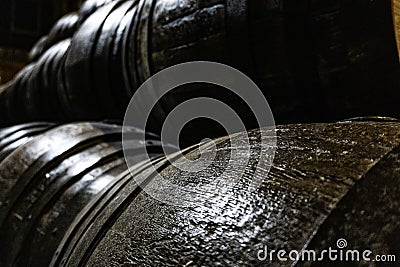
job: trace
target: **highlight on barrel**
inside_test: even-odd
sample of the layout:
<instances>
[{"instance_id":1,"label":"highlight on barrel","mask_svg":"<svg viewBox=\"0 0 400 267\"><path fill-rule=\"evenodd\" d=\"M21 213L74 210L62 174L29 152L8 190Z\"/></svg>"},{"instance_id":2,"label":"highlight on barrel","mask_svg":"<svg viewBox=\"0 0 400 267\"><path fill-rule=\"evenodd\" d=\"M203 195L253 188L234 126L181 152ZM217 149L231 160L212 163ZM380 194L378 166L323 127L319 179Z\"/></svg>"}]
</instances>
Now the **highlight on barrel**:
<instances>
[{"instance_id":1,"label":"highlight on barrel","mask_svg":"<svg viewBox=\"0 0 400 267\"><path fill-rule=\"evenodd\" d=\"M102 190L117 180L120 175L127 172L125 161L123 157L121 140L122 130L121 126L102 123L86 123L85 122L58 126L46 123L35 123L16 126L0 130L1 139L0 144L0 234L0 266L20 265L21 255L25 254L27 258L23 260L37 266L45 266L50 263L51 257L73 220L86 205L90 201ZM157 137L151 134L147 134L147 149L151 158L163 153ZM129 128L130 142L140 144L139 130L135 128ZM148 157L137 152L132 160L139 163Z\"/></svg>"}]
</instances>

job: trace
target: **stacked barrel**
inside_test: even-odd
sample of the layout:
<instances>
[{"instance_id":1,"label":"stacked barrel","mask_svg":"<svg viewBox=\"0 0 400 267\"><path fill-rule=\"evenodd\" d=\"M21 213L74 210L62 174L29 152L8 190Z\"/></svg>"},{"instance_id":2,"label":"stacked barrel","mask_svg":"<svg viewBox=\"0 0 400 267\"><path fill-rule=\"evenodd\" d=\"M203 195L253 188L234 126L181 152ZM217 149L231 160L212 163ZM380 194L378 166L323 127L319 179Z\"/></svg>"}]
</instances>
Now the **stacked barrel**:
<instances>
[{"instance_id":1,"label":"stacked barrel","mask_svg":"<svg viewBox=\"0 0 400 267\"><path fill-rule=\"evenodd\" d=\"M0 230L1 234L0 265L5 266L26 263L42 266L48 265L54 252L74 220L85 207L87 203L93 200L103 189L118 184L123 177L129 174L123 156L121 138L122 130L120 126L102 123L81 123L62 125L57 125L46 123L31 123L5 128L0 131L1 142L0 147L1 172L0 177ZM146 145L150 158L158 156L163 152L157 136L147 134L146 139ZM140 144L139 129L129 128L130 142ZM130 159L138 163L147 159L147 155L135 151L135 157Z\"/></svg>"},{"instance_id":2,"label":"stacked barrel","mask_svg":"<svg viewBox=\"0 0 400 267\"><path fill-rule=\"evenodd\" d=\"M391 10L391 0L375 1L248 1L244 0L170 1L141 0L137 1L93 1L85 1L79 13L66 15L56 24L47 37L41 40L32 52L32 57L39 59L20 73L12 83L3 88L0 97L2 106L12 106L7 115L1 113L3 125L36 119L66 121L103 118L122 119L127 103L138 87L153 74L169 66L187 61L200 60L215 61L232 65L251 77L259 85L270 104L278 122L326 121L349 117L371 115L399 116L396 101L399 95L397 88L400 83L399 66ZM203 87L184 88L178 89L174 96L163 100L162 104L167 111L179 102L197 95L214 94L216 90L210 90ZM17 103L12 99L16 94L25 95L23 103ZM30 105L35 113L23 109ZM40 90L36 89L39 84L43 84ZM17 113L20 108L23 115Z\"/></svg>"},{"instance_id":3,"label":"stacked barrel","mask_svg":"<svg viewBox=\"0 0 400 267\"><path fill-rule=\"evenodd\" d=\"M270 104L277 122L329 121L348 117L369 115L400 116L397 103L400 74L390 0L370 1L283 0L271 1L228 0L86 0L77 12L65 15L30 51L31 62L9 83L0 88L0 126L8 126L0 130L0 266L212 266L216 265L251 266L335 265L327 256L321 261L308 261L303 258L280 260L267 251L319 251L345 242L350 250L372 250L371 260L377 255L399 256L400 186L400 124L398 120L380 117L360 118L336 123L298 124L251 130L186 148L181 155L163 155L165 146L157 135L142 129L105 122L110 120L121 121L129 101L140 85L154 74L173 65L189 61L215 61L236 67L255 81ZM239 109L243 120L252 121L251 114L233 97L215 85L192 84L179 87L159 101L163 114L155 109L149 121L151 129L159 130L165 115L181 102L200 96L211 96ZM201 158L212 159L204 169L191 171L191 163ZM215 133L214 129L200 126L192 134L195 139L204 131ZM250 156L243 167L232 155Z\"/></svg>"}]
</instances>

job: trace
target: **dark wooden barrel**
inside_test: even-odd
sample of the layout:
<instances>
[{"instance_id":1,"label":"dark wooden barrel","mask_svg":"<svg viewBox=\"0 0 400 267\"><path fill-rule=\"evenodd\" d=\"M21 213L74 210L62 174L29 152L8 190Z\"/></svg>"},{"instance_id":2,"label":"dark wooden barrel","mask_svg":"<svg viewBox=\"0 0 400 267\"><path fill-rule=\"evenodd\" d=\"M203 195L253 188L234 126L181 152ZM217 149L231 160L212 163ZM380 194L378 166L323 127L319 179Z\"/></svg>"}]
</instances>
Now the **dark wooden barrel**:
<instances>
[{"instance_id":1,"label":"dark wooden barrel","mask_svg":"<svg viewBox=\"0 0 400 267\"><path fill-rule=\"evenodd\" d=\"M83 23L72 39L71 46L66 56L64 73L65 77L65 90L68 97L70 108L68 111L74 118L94 118L99 119L104 118L121 119L126 105L117 105L118 97L123 98L125 96L124 102L127 103L129 97L125 94L121 97L124 87L113 87L110 80L122 78L121 74L114 77L110 75L112 69L115 67L120 71L120 67L121 58L112 57L113 51L121 48L118 43L114 43L114 38L118 33L119 43L123 41L118 30L119 25L126 14L131 15L130 11L134 6L133 1L112 1L112 2L100 8L88 18Z\"/></svg>"},{"instance_id":2,"label":"dark wooden barrel","mask_svg":"<svg viewBox=\"0 0 400 267\"><path fill-rule=\"evenodd\" d=\"M12 121L15 123L19 123L27 121L26 114L25 99L24 95L26 94L27 90L27 86L28 80L34 69L35 64L30 64L26 66L19 72L17 74L13 81L6 84L1 90L0 95L2 112L0 114L2 125Z\"/></svg>"},{"instance_id":3,"label":"dark wooden barrel","mask_svg":"<svg viewBox=\"0 0 400 267\"><path fill-rule=\"evenodd\" d=\"M30 52L29 57L31 61L35 61L49 48L60 41L71 38L79 26L92 14L99 8L109 3L114 0L85 0L82 4L79 10L65 15L56 22L47 35L39 39L32 48Z\"/></svg>"},{"instance_id":4,"label":"dark wooden barrel","mask_svg":"<svg viewBox=\"0 0 400 267\"><path fill-rule=\"evenodd\" d=\"M36 63L32 74L29 78L24 97L27 112L24 117L33 120L42 120L65 121L65 114L62 108L58 83L59 83L58 76L62 66L62 60L65 56L65 54L70 45L70 39L66 39L54 45L45 52ZM50 98L53 101L49 101Z\"/></svg>"},{"instance_id":5,"label":"dark wooden barrel","mask_svg":"<svg viewBox=\"0 0 400 267\"><path fill-rule=\"evenodd\" d=\"M27 66L17 74L13 82L9 83L1 94L3 95L4 102L1 103L6 110L0 114L0 119L3 125L6 121L17 123L39 120L67 121L67 119L61 104L62 99L62 93L58 88L60 87L58 78L65 54L70 45L70 39L66 39L54 45L45 51L38 61Z\"/></svg>"},{"instance_id":6,"label":"dark wooden barrel","mask_svg":"<svg viewBox=\"0 0 400 267\"><path fill-rule=\"evenodd\" d=\"M113 1L114 0L84 0L78 12L79 16L79 25L83 23L86 19L98 9L103 6Z\"/></svg>"},{"instance_id":7,"label":"dark wooden barrel","mask_svg":"<svg viewBox=\"0 0 400 267\"><path fill-rule=\"evenodd\" d=\"M36 44L32 48L29 55L31 61L37 61L43 54L47 50L51 47L59 42L72 37L76 30L79 25L78 24L79 15L75 11L74 13L70 13L64 16L57 21L46 36L38 40Z\"/></svg>"},{"instance_id":8,"label":"dark wooden barrel","mask_svg":"<svg viewBox=\"0 0 400 267\"><path fill-rule=\"evenodd\" d=\"M75 13L70 13L64 16L56 22L56 23L52 28L48 34L48 39L46 44L48 48L61 41L72 37L76 30L79 25L78 22L79 17L78 13L74 12Z\"/></svg>"},{"instance_id":9,"label":"dark wooden barrel","mask_svg":"<svg viewBox=\"0 0 400 267\"><path fill-rule=\"evenodd\" d=\"M35 136L40 134L56 126L55 124L43 122L37 122L35 123L29 123L7 128L0 131L0 162L16 149L21 146L33 139Z\"/></svg>"},{"instance_id":10,"label":"dark wooden barrel","mask_svg":"<svg viewBox=\"0 0 400 267\"><path fill-rule=\"evenodd\" d=\"M33 45L33 46L29 52L29 58L31 61L35 61L42 55L46 48L48 48L46 44L47 42L48 36L46 35L42 37Z\"/></svg>"},{"instance_id":11,"label":"dark wooden barrel","mask_svg":"<svg viewBox=\"0 0 400 267\"><path fill-rule=\"evenodd\" d=\"M273 3L256 1L143 1L133 3L129 28L125 32L122 60L110 59L106 51L95 54L112 68L124 73L125 88L131 96L138 86L153 74L171 65L194 60L208 60L231 64L252 77L263 91L271 105L278 122L288 122L326 120L334 120L346 117L380 114L388 116L398 116L394 99L398 98L399 70L390 1L357 2L323 1L277 1ZM97 83L108 88L99 90L105 92L109 91L124 95L119 89L111 86L100 77L121 81L121 77L115 74L107 76L102 74L111 72L90 66L91 55L79 53L80 44L91 49L86 51L98 51L97 46L104 47L102 38L80 41L81 36L111 34L89 25L80 31L75 47L69 51L66 73L77 73L66 78L72 84L67 88L71 95L91 90L90 86L98 88ZM219 97L214 91L201 87L193 89L184 87L171 97L163 101L164 109L169 110L181 101L200 95ZM103 95L115 95L111 93L104 93L96 97L94 92L77 98L83 102L94 101L110 106L113 112L107 111L104 116L122 115L124 110L104 100ZM80 113L96 117L99 111L86 105L78 104ZM113 19L112 14L119 11L119 6L115 11L99 14L97 20L105 23ZM95 78L79 86L75 84L83 72L86 80L95 73Z\"/></svg>"},{"instance_id":12,"label":"dark wooden barrel","mask_svg":"<svg viewBox=\"0 0 400 267\"><path fill-rule=\"evenodd\" d=\"M330 121L351 117L372 115L399 116L397 102L400 82L399 67L392 16L391 0L373 1L360 0L354 1L298 1L284 0L274 1L218 0L196 1L189 0L159 1L150 0L130 1L96 1L85 1L78 14L80 26L74 35L62 64L59 85L68 103L61 108L66 118L78 120L104 118L121 119L128 100L142 82L158 71L175 64L195 60L210 60L229 64L245 72L259 85L270 104L278 123L306 121ZM170 98L162 101L165 110L170 110L175 104L198 95L215 96L217 90L185 87ZM4 124L15 122L11 116ZM41 108L34 103L34 109Z\"/></svg>"},{"instance_id":13,"label":"dark wooden barrel","mask_svg":"<svg viewBox=\"0 0 400 267\"><path fill-rule=\"evenodd\" d=\"M398 123L340 123L336 124L293 125L277 127L278 145L274 162L268 175L261 175L262 184L256 191L248 190L248 183L254 172L256 161L250 160L243 178L229 192L223 191L230 181L229 176L219 182L217 188L206 187L229 161L229 141L225 138L217 140L218 153L214 163L206 171L191 173L166 165L159 168L164 179L184 186L183 192L190 192L190 197L184 200L178 191L156 190L159 198L166 197L175 201L174 205L168 205L152 198L150 191L138 189L136 183L129 176L125 178L126 186L116 185L115 190L104 195L104 199L114 199L116 195L125 196L110 205L104 205L93 213L88 207L85 214L89 219L78 219L70 228L71 235L65 237L52 264L101 266L125 265L130 266L148 265L181 266L291 266L292 261L259 261L258 255L267 246L269 250L296 250L300 252L305 249L335 247L339 238L348 239L348 248L361 249L371 248L375 254L398 254L399 209L398 194L399 139L400 128ZM257 142L257 131L249 132L252 142L252 156L256 157L260 148ZM195 159L200 151L194 149L186 154L186 158ZM192 205L178 206L189 199ZM385 226L378 227L383 221ZM204 195L209 196L204 202Z\"/></svg>"},{"instance_id":14,"label":"dark wooden barrel","mask_svg":"<svg viewBox=\"0 0 400 267\"><path fill-rule=\"evenodd\" d=\"M183 158L174 158L172 166L161 157L152 163L165 180L181 187L181 191L171 190L162 183L155 183L154 173L148 171L149 165L138 166L130 173L121 159L120 128L96 123L84 123L59 126L28 142L3 160L0 178L1 188L0 237L2 265L31 266L85 266L217 266L290 266L295 262L264 259L264 250L303 251L313 249L336 248L338 239L347 239L347 249L370 250L376 255L399 255L399 237L400 203L398 199L400 126L399 122L344 122L331 124L304 124L280 126L276 128L277 146L274 161L268 174L262 169L256 169L264 147L259 142L261 133L271 133L270 129L250 131L251 158L245 166L244 175L232 185L233 172L217 177L227 169L232 152L241 152L245 147L230 145L244 139L244 134L215 140L217 152L212 163L206 169L196 172L184 171L174 166L181 166ZM185 151L185 159L198 159L200 151L197 146ZM254 189L248 187L253 178L261 182ZM201 152L203 157L212 157L211 151L207 149ZM169 205L158 200L169 199ZM135 179L143 174L145 179Z\"/></svg>"},{"instance_id":15,"label":"dark wooden barrel","mask_svg":"<svg viewBox=\"0 0 400 267\"><path fill-rule=\"evenodd\" d=\"M31 123L7 128L0 130L0 185L0 233L2 246L0 250L0 266L20 265L21 254L29 253L28 258L24 260L36 266L45 266L49 264L52 256L62 238L66 233L70 224L89 201L127 170L122 151L121 137L122 131L120 126L102 123L80 123L58 126L45 123ZM156 136L150 134L146 136L150 158L162 153L160 144ZM139 143L139 129L129 128L130 141ZM146 158L137 151L132 160L140 162Z\"/></svg>"},{"instance_id":16,"label":"dark wooden barrel","mask_svg":"<svg viewBox=\"0 0 400 267\"><path fill-rule=\"evenodd\" d=\"M279 123L287 122L337 120L345 117L374 115L399 116L395 102L398 98L399 76L399 67L391 11L391 1L292 1L288 0L270 1L207 1L195 2L189 1L146 1L144 5L153 15L148 19L144 14L139 34L145 35L147 26L151 27L146 39L141 37L138 48L137 67L141 81L158 71L174 64L194 60L212 60L233 65L252 77L264 92Z\"/></svg>"}]
</instances>

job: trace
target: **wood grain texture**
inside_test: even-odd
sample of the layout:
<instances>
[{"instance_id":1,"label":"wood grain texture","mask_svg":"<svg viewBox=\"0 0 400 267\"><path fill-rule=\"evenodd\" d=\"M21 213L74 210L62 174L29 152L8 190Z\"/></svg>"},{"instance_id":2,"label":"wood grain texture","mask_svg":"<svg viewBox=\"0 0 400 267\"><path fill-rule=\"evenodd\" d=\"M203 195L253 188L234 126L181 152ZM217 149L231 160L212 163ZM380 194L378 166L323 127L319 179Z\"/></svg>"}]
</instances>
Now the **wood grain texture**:
<instances>
[{"instance_id":1,"label":"wood grain texture","mask_svg":"<svg viewBox=\"0 0 400 267\"><path fill-rule=\"evenodd\" d=\"M383 199L395 197L397 176L388 181L381 178L381 171L389 173L396 170L397 147L400 143L400 123L353 123L325 124L281 126L277 128L278 145L274 162L269 175L261 173L262 185L255 191L248 191L246 186L252 177L260 148L257 139L257 131L250 132L252 158L246 168L245 174L230 191L223 191L229 182L229 176L221 180L216 187L210 182L223 171L228 163L231 150L229 141L225 138L217 140L217 155L212 165L205 170L193 173L182 171L161 161L156 165L164 178L176 184L182 185L190 197L184 200L181 194L163 187L164 183L151 183L151 173L144 188L154 188L159 198L174 199L176 204L190 201L193 205L173 206L157 201L146 191L141 190L132 176L124 176L92 204L99 205L97 209L86 209L82 214L83 221L75 221L55 257L53 263L69 266L85 265L94 266L119 266L155 265L172 266L180 265L199 266L231 265L250 266L289 266L294 262L260 262L257 258L257 251L267 245L269 249L303 250L310 240L316 240L331 232L323 229L337 226L335 213L348 218L347 229L351 231L353 223L357 234L348 235L357 239L360 244L369 242L369 238L360 234L357 214L342 212L345 207L360 209L363 202L352 201L353 197L366 198L372 207L386 205L382 210L390 212L387 221L393 222L399 219L398 212L391 213L397 206L397 201L383 203L372 197L375 193L367 188L379 188L383 184L395 186ZM397 237L393 237L399 227L388 222L390 226L383 235L370 233L380 242L374 243L384 251ZM364 229L375 227L380 221L382 216L373 216L364 221ZM200 151L194 149L186 154L187 159L196 159ZM353 194L360 189L364 194ZM325 239L332 243L337 240ZM174 163L179 163L179 157ZM376 174L379 178L372 178Z\"/></svg>"},{"instance_id":2,"label":"wood grain texture","mask_svg":"<svg viewBox=\"0 0 400 267\"><path fill-rule=\"evenodd\" d=\"M2 160L0 174L1 190L0 261L4 266L49 265L78 266L155 265L172 266L188 264L192 266L236 265L245 266L290 266L293 262L261 261L257 260L257 252L267 244L268 249L302 250L307 248L319 249L334 245L339 237L346 238L353 249L372 248L375 253L392 254L397 252L399 226L398 175L400 135L400 122L370 122L366 121L329 124L284 125L276 128L277 150L269 173L255 171L260 155L259 129L248 133L251 146L250 159L245 168L245 172L235 184L230 184L235 172L224 173L233 151L245 154L245 147L231 145L244 138L244 134L221 138L216 141L217 152L210 166L202 171L194 172L183 171L173 166L163 157L140 163L130 172L123 161L120 140L121 127L97 123L84 123L59 126L40 134L47 127L55 127L44 123L18 126L0 130L1 144L17 142L22 138L29 137L18 149L14 149ZM154 164L165 180L182 187L182 192L172 190L147 169ZM192 160L199 157L200 152L196 146L185 151L185 157ZM261 183L257 190L247 190L255 172ZM151 196L174 201L175 205L164 204ZM136 179L141 173L148 177L139 185ZM203 150L202 156L213 157L211 151ZM156 149L161 144L149 135ZM175 165L183 161L180 157L173 159ZM212 182L223 173L217 184ZM131 129L133 141L136 129ZM307 266L310 262L298 262ZM138 155L137 162L144 159ZM272 130L262 129L265 133Z\"/></svg>"},{"instance_id":3,"label":"wood grain texture","mask_svg":"<svg viewBox=\"0 0 400 267\"><path fill-rule=\"evenodd\" d=\"M60 242L78 213L102 190L115 180L115 178L127 169L123 156L120 138L122 134L122 126L100 123L79 123L59 126L43 123L23 125L0 130L0 180L2 185L0 195L0 241L2 245L0 249L0 265L5 266L23 266L27 265L44 266L48 265ZM146 136L151 144L146 145L152 158L160 153L160 143L152 134ZM138 134L139 130L130 127L130 142L139 144ZM133 151L134 161L139 162L144 160L145 156L137 151Z\"/></svg>"},{"instance_id":4,"label":"wood grain texture","mask_svg":"<svg viewBox=\"0 0 400 267\"><path fill-rule=\"evenodd\" d=\"M377 115L400 117L396 102L399 97L400 75L392 11L396 13L396 3L391 0L374 1L358 0L353 1L291 0L261 1L233 0L224 1L218 0L142 0L132 1L133 9L126 14L130 19L122 15L115 19L114 26L106 30L104 24L118 1L95 0L85 2L77 16L86 17L74 36L66 58L60 58L61 74L57 75L59 90L64 103L59 106L60 112L42 111L41 99L46 96L48 102L53 102L55 96L38 90L36 75L20 86L28 94L26 107L31 105L29 113L35 116L20 116L9 100L15 94L7 93L1 95L0 104L4 102L16 115L9 113L0 122L4 125L40 118L47 114L57 114L59 120L122 119L123 113L129 99L143 82L158 71L179 63L200 60L216 61L234 66L252 78L260 88L267 99L278 123L334 121L350 117ZM208 94L208 89L194 86L187 86L162 103L168 111L176 104L198 95ZM160 126L159 119L165 115L161 112L154 115L154 129ZM110 57L113 45L122 51ZM118 44L112 41L118 37L122 41ZM252 115L244 112L247 121ZM35 64L35 68L42 68L41 64ZM117 30L123 37L115 36ZM230 97L226 95L224 100L229 101ZM99 49L95 54L97 41ZM214 97L212 89L209 96Z\"/></svg>"}]
</instances>

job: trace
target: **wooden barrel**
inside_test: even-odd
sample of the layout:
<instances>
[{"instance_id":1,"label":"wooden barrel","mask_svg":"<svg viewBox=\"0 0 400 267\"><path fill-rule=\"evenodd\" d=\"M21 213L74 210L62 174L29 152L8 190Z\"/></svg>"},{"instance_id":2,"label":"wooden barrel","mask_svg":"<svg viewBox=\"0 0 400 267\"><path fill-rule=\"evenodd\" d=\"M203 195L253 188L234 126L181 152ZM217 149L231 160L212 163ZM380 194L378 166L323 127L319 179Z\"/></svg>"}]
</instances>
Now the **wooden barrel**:
<instances>
[{"instance_id":1,"label":"wooden barrel","mask_svg":"<svg viewBox=\"0 0 400 267\"><path fill-rule=\"evenodd\" d=\"M60 63L70 45L70 39L66 39L53 46L44 53L37 62L31 76L30 76L25 93L25 105L27 108L27 113L25 117L31 120L56 120L63 121L64 114L60 106L60 101L58 97L58 81L57 77L61 67ZM48 100L52 98L52 102Z\"/></svg>"},{"instance_id":2,"label":"wooden barrel","mask_svg":"<svg viewBox=\"0 0 400 267\"><path fill-rule=\"evenodd\" d=\"M121 75L114 77L109 75L113 68L121 69L121 58L112 58L113 51L119 49L119 43L114 43L115 34L122 35L117 30L125 15L131 15L130 11L135 5L133 1L112 1L112 2L100 8L88 18L83 23L72 39L71 46L66 56L64 72L66 93L70 107L68 111L72 117L82 119L92 118L99 119L104 118L121 119L126 107L125 105L117 105L119 95L126 104L129 98L126 94L123 87L112 88L111 80L120 78L123 79ZM122 38L118 38L122 42Z\"/></svg>"},{"instance_id":3,"label":"wooden barrel","mask_svg":"<svg viewBox=\"0 0 400 267\"><path fill-rule=\"evenodd\" d=\"M153 171L149 172L147 163L129 172L121 159L120 152L119 127L95 123L84 123L59 126L32 140L13 152L2 162L1 181L0 243L2 267L14 264L18 266L61 266L113 266L117 265L136 266L201 266L229 265L252 266L291 266L296 260L278 261L275 256L271 261L264 250L303 251L313 249L336 248L338 239L347 239L348 249L371 250L376 255L396 255L399 251L399 234L400 204L398 200L400 127L399 122L345 122L330 124L285 125L276 128L277 144L275 158L268 174L263 169L257 170L258 160L271 146L262 147L258 137L263 133L271 133L271 129L249 131L251 155L239 180L232 185L233 172L226 172L232 152L243 152L245 147L230 145L244 140L245 134L215 140L217 154L212 154L210 148L200 151L197 146L185 150L185 158L174 158L172 166L161 157L153 163L164 180L181 186L180 190L173 190L156 183ZM200 155L214 159L206 169L190 172L181 167L185 159L197 159ZM248 185L255 178L260 182L258 186L250 190ZM162 202L163 197L169 199L170 205Z\"/></svg>"},{"instance_id":4,"label":"wooden barrel","mask_svg":"<svg viewBox=\"0 0 400 267\"><path fill-rule=\"evenodd\" d=\"M136 61L142 81L159 70L178 63L194 60L212 60L229 63L252 77L261 88L270 104L278 122L290 122L324 120L336 120L344 117L374 115L398 116L394 99L398 99L399 70L390 1L255 1L203 1L194 3L189 1L145 1L145 10L154 10L150 18L142 14L143 21L140 34L146 35L147 26L151 27L146 38L140 38Z\"/></svg>"},{"instance_id":5,"label":"wooden barrel","mask_svg":"<svg viewBox=\"0 0 400 267\"><path fill-rule=\"evenodd\" d=\"M21 146L28 142L37 135L38 135L50 129L55 126L55 124L43 122L44 123L38 122L34 123L31 123L19 125L12 127L7 128L0 131L0 162L16 149Z\"/></svg>"},{"instance_id":6,"label":"wooden barrel","mask_svg":"<svg viewBox=\"0 0 400 267\"><path fill-rule=\"evenodd\" d=\"M48 34L38 40L32 48L29 54L30 61L35 61L49 48L55 44L61 41L72 37L72 36L80 25L92 14L99 8L109 3L114 0L85 0L82 4L79 10L65 15L58 20L50 30Z\"/></svg>"},{"instance_id":7,"label":"wooden barrel","mask_svg":"<svg viewBox=\"0 0 400 267\"><path fill-rule=\"evenodd\" d=\"M78 24L80 25L92 14L98 9L103 6L113 1L114 0L85 0L82 4L78 12L79 16L79 20Z\"/></svg>"},{"instance_id":8,"label":"wooden barrel","mask_svg":"<svg viewBox=\"0 0 400 267\"><path fill-rule=\"evenodd\" d=\"M18 73L13 82L9 83L4 90L4 100L3 104L6 110L6 112L0 114L0 116L3 126L7 122L21 123L22 122L40 120L67 121L65 114L61 104L62 98L59 89L59 74L66 52L70 45L70 39L66 39L54 45L43 53L37 62L28 65Z\"/></svg>"},{"instance_id":9,"label":"wooden barrel","mask_svg":"<svg viewBox=\"0 0 400 267\"><path fill-rule=\"evenodd\" d=\"M397 56L389 1L367 2L313 1L278 1L273 4L255 1L201 1L143 1L132 3L127 27L120 18L124 36L117 48L122 47L120 56L110 59L102 35L113 36L105 26L91 27L89 23L78 31L79 38L67 56L70 60L65 66L68 95L74 96L72 112L76 118L123 117L126 99L134 93L138 86L153 74L172 65L193 60L210 60L233 65L252 77L259 85L271 106L277 122L289 122L342 119L346 117L380 114L388 116L397 116L396 103L399 82ZM191 85L179 88L161 101L163 110L168 112L181 102L200 96L209 96L227 102L232 107L237 107L238 103L222 89L208 86ZM95 21L103 21L104 25L111 23L122 7L118 7L110 12L99 12ZM97 33L99 39L79 40ZM95 55L79 50L82 44ZM245 119L249 117L247 110L241 108L241 113ZM118 81L118 86L110 85L110 81ZM251 122L248 128L255 128ZM164 116L157 113L155 118ZM111 76L106 74L116 70ZM124 86L127 94L121 91Z\"/></svg>"},{"instance_id":10,"label":"wooden barrel","mask_svg":"<svg viewBox=\"0 0 400 267\"><path fill-rule=\"evenodd\" d=\"M19 72L17 74L13 81L6 84L0 93L2 112L0 113L0 117L2 122L1 125L6 124L12 122L19 123L24 122L28 119L24 117L27 115L24 97L27 91L27 86L28 80L34 69L34 64L30 64L26 66Z\"/></svg>"},{"instance_id":11,"label":"wooden barrel","mask_svg":"<svg viewBox=\"0 0 400 267\"><path fill-rule=\"evenodd\" d=\"M70 13L64 16L56 22L56 23L52 28L48 34L48 39L46 43L47 49L61 41L67 39L71 38L77 29L78 25L79 27L78 21L79 17L78 13L74 12L75 13Z\"/></svg>"},{"instance_id":12,"label":"wooden barrel","mask_svg":"<svg viewBox=\"0 0 400 267\"><path fill-rule=\"evenodd\" d=\"M72 13L66 15L59 19L51 29L47 35L38 40L31 50L29 56L31 61L37 61L43 54L47 50L59 42L72 37L76 30L78 26L78 21L79 17L76 12Z\"/></svg>"},{"instance_id":13,"label":"wooden barrel","mask_svg":"<svg viewBox=\"0 0 400 267\"><path fill-rule=\"evenodd\" d=\"M30 61L35 61L42 55L46 48L48 48L46 44L47 42L48 36L46 35L42 37L33 45L33 46L29 52L29 57Z\"/></svg>"},{"instance_id":14,"label":"wooden barrel","mask_svg":"<svg viewBox=\"0 0 400 267\"><path fill-rule=\"evenodd\" d=\"M98 193L116 180L120 174L126 172L126 165L123 157L121 140L122 130L120 126L101 123L79 123L59 126L43 123L36 123L17 126L0 130L0 157L1 161L0 182L0 227L2 248L0 248L0 265L5 266L18 265L22 254L29 253L27 261L42 266L48 265L53 254L72 221L86 204L95 197ZM160 144L155 136L147 134L147 147L152 157L161 153ZM129 128L130 141L139 143L139 129ZM132 160L140 162L146 158L137 151Z\"/></svg>"},{"instance_id":15,"label":"wooden barrel","mask_svg":"<svg viewBox=\"0 0 400 267\"><path fill-rule=\"evenodd\" d=\"M392 16L391 0L373 1L318 1L282 1L211 0L203 1L179 0L167 1L142 0L138 1L86 1L77 15L81 18L85 18L72 39L63 64L59 84L67 100L69 108L63 108L64 115L72 120L108 118L121 119L128 100L140 85L153 74L174 64L196 60L210 60L229 64L249 75L259 85L270 104L278 123L306 121L327 121L366 115L400 116L396 101L399 95L397 89L400 84L399 67ZM182 87L177 93L161 102L165 110L170 110L178 103L199 95L215 97L216 90L194 87Z\"/></svg>"}]
</instances>

